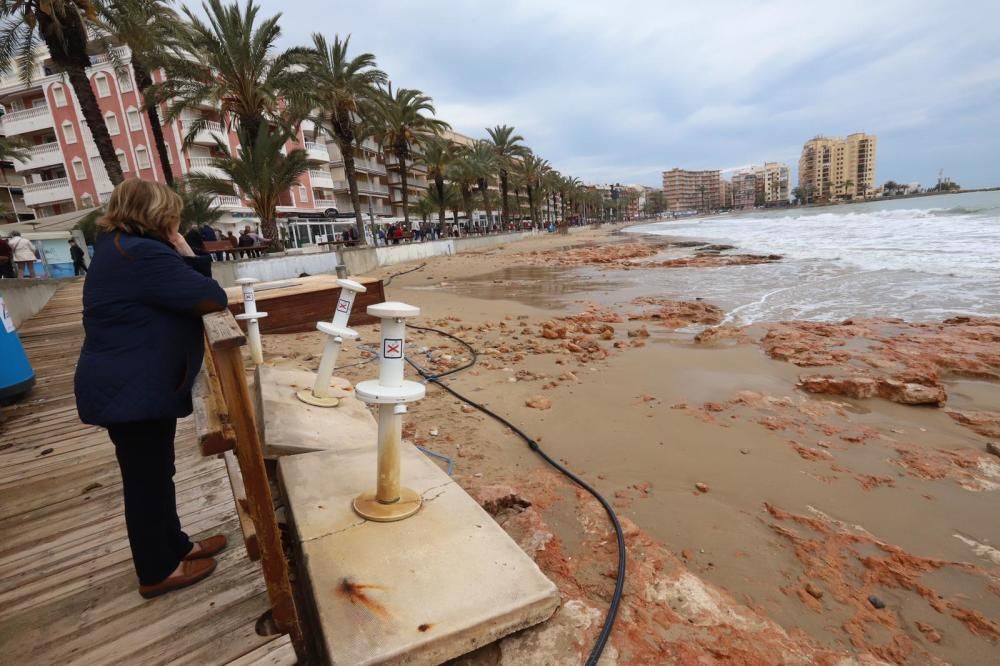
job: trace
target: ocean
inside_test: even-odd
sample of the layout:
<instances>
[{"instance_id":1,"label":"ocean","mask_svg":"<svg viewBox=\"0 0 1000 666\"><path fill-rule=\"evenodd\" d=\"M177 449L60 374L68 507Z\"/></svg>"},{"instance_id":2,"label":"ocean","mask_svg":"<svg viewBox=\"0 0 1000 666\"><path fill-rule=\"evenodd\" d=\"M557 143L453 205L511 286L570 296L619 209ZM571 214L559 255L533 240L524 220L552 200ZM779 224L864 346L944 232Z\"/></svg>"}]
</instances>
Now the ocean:
<instances>
[{"instance_id":1,"label":"ocean","mask_svg":"<svg viewBox=\"0 0 1000 666\"><path fill-rule=\"evenodd\" d=\"M781 262L751 266L643 271L643 279L653 279L658 292L673 298L701 297L728 310L728 322L740 324L791 319L835 321L851 317L898 317L913 321L930 321L958 315L1000 316L1000 190L801 209L784 209L661 222L628 228L627 232L735 245L738 252L784 255Z\"/></svg>"}]
</instances>

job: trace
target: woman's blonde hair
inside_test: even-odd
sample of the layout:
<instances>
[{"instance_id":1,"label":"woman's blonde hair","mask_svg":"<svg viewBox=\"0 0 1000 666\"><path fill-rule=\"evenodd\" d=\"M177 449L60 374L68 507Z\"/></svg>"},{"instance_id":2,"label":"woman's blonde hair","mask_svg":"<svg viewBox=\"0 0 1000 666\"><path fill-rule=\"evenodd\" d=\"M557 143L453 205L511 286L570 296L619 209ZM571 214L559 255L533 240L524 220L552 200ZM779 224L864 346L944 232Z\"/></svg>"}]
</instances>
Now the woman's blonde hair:
<instances>
[{"instance_id":1,"label":"woman's blonde hair","mask_svg":"<svg viewBox=\"0 0 1000 666\"><path fill-rule=\"evenodd\" d=\"M98 223L98 230L107 232L115 231L167 240L179 227L183 205L183 200L174 190L160 183L136 179L128 179L119 184L112 193L105 214Z\"/></svg>"}]
</instances>

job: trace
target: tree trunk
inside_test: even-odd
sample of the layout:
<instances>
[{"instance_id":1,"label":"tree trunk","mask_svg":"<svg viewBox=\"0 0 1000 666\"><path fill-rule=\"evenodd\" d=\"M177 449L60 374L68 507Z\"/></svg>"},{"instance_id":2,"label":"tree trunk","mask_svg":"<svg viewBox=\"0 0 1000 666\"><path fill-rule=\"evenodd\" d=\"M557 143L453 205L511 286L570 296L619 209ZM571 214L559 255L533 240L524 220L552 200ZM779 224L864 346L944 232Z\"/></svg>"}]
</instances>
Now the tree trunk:
<instances>
[{"instance_id":1,"label":"tree trunk","mask_svg":"<svg viewBox=\"0 0 1000 666\"><path fill-rule=\"evenodd\" d=\"M453 220L455 225L459 224L459 218L460 208L457 204L453 204Z\"/></svg>"},{"instance_id":2,"label":"tree trunk","mask_svg":"<svg viewBox=\"0 0 1000 666\"><path fill-rule=\"evenodd\" d=\"M271 241L271 248L277 250L283 249L283 245L279 237L276 220L273 215L270 216L260 215L261 223L261 231L265 238Z\"/></svg>"},{"instance_id":3,"label":"tree trunk","mask_svg":"<svg viewBox=\"0 0 1000 666\"><path fill-rule=\"evenodd\" d=\"M537 226L537 222L534 199L534 188L529 184L526 189L527 189L527 194L529 206L529 215L533 228Z\"/></svg>"},{"instance_id":4,"label":"tree trunk","mask_svg":"<svg viewBox=\"0 0 1000 666\"><path fill-rule=\"evenodd\" d=\"M402 190L402 198L404 222L408 231L410 226L409 222L408 187L408 176L405 162L404 151L398 151L396 154L399 164Z\"/></svg>"},{"instance_id":5,"label":"tree trunk","mask_svg":"<svg viewBox=\"0 0 1000 666\"><path fill-rule=\"evenodd\" d=\"M484 209L486 213L487 220L486 225L488 229L492 223L492 213L488 199L488 186L485 179L480 179L479 184L479 188L483 201Z\"/></svg>"},{"instance_id":6,"label":"tree trunk","mask_svg":"<svg viewBox=\"0 0 1000 666\"><path fill-rule=\"evenodd\" d=\"M70 67L66 72L76 95L86 122L103 163L108 176L113 185L117 185L124 181L124 177L112 141L89 80L83 68L77 67Z\"/></svg>"},{"instance_id":7,"label":"tree trunk","mask_svg":"<svg viewBox=\"0 0 1000 666\"><path fill-rule=\"evenodd\" d=\"M506 169L501 169L500 172L502 203L502 209L501 222L504 227L509 222L508 173Z\"/></svg>"},{"instance_id":8,"label":"tree trunk","mask_svg":"<svg viewBox=\"0 0 1000 666\"><path fill-rule=\"evenodd\" d=\"M468 224L472 225L472 195L469 186L463 184L461 187L461 194L463 205L467 218Z\"/></svg>"},{"instance_id":9,"label":"tree trunk","mask_svg":"<svg viewBox=\"0 0 1000 666\"><path fill-rule=\"evenodd\" d=\"M349 193L354 213L359 246L367 245L367 240L357 183L353 149L355 138L349 114L331 114L331 120L337 144L343 157L345 173L349 188Z\"/></svg>"},{"instance_id":10,"label":"tree trunk","mask_svg":"<svg viewBox=\"0 0 1000 666\"><path fill-rule=\"evenodd\" d=\"M435 186L438 197L439 209L439 224L443 225L445 220L446 203L444 197L444 181L443 176L438 172L434 177ZM457 223L457 218L455 222Z\"/></svg>"},{"instance_id":11,"label":"tree trunk","mask_svg":"<svg viewBox=\"0 0 1000 666\"><path fill-rule=\"evenodd\" d=\"M151 128L165 182L169 186L173 187L174 181L169 156L168 149L165 142L162 125L160 121L159 110L156 104L147 104L146 112ZM138 88L144 99L146 91L153 83L151 75L141 63L132 55L132 67Z\"/></svg>"}]
</instances>

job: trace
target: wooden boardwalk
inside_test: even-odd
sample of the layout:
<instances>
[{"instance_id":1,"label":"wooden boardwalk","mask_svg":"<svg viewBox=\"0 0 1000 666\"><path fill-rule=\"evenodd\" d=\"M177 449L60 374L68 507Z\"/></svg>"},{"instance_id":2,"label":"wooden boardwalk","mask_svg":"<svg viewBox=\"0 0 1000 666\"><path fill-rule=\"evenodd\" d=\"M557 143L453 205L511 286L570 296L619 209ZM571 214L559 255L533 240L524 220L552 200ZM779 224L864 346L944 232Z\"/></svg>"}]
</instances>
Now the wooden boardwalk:
<instances>
[{"instance_id":1,"label":"wooden boardwalk","mask_svg":"<svg viewBox=\"0 0 1000 666\"><path fill-rule=\"evenodd\" d=\"M230 546L220 557L216 573L198 585L148 601L139 597L125 529L120 478L112 446L104 430L79 423L75 408L72 377L82 341L82 280L64 284L41 312L18 330L39 381L27 400L2 410L0 421L0 661L4 664L293 664L296 657L286 636L258 636L254 625L269 606L259 564L247 560L223 461L202 457L197 449L191 418L179 422L175 481L182 524L194 539L220 532L228 535Z\"/></svg>"}]
</instances>

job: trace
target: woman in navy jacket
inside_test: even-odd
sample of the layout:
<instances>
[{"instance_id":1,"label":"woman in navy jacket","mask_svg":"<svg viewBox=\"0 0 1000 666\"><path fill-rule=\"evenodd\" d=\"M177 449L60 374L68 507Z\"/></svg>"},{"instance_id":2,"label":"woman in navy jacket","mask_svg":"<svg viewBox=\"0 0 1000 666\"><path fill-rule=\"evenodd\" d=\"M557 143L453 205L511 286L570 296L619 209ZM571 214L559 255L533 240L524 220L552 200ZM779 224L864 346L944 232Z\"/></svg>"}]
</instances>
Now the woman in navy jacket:
<instances>
[{"instance_id":1,"label":"woman in navy jacket","mask_svg":"<svg viewBox=\"0 0 1000 666\"><path fill-rule=\"evenodd\" d=\"M211 557L225 546L225 536L218 535L194 544L180 528L173 480L175 421L192 413L191 389L203 359L203 332L201 315L227 308L227 295L211 277L210 257L196 257L178 230L182 206L181 196L162 184L131 179L117 186L110 199L105 217L100 221L95 254L85 281L83 322L86 335L75 376L77 408L82 422L107 427L122 474L126 524L141 595L148 598L198 582L213 572L216 563Z\"/></svg>"}]
</instances>

